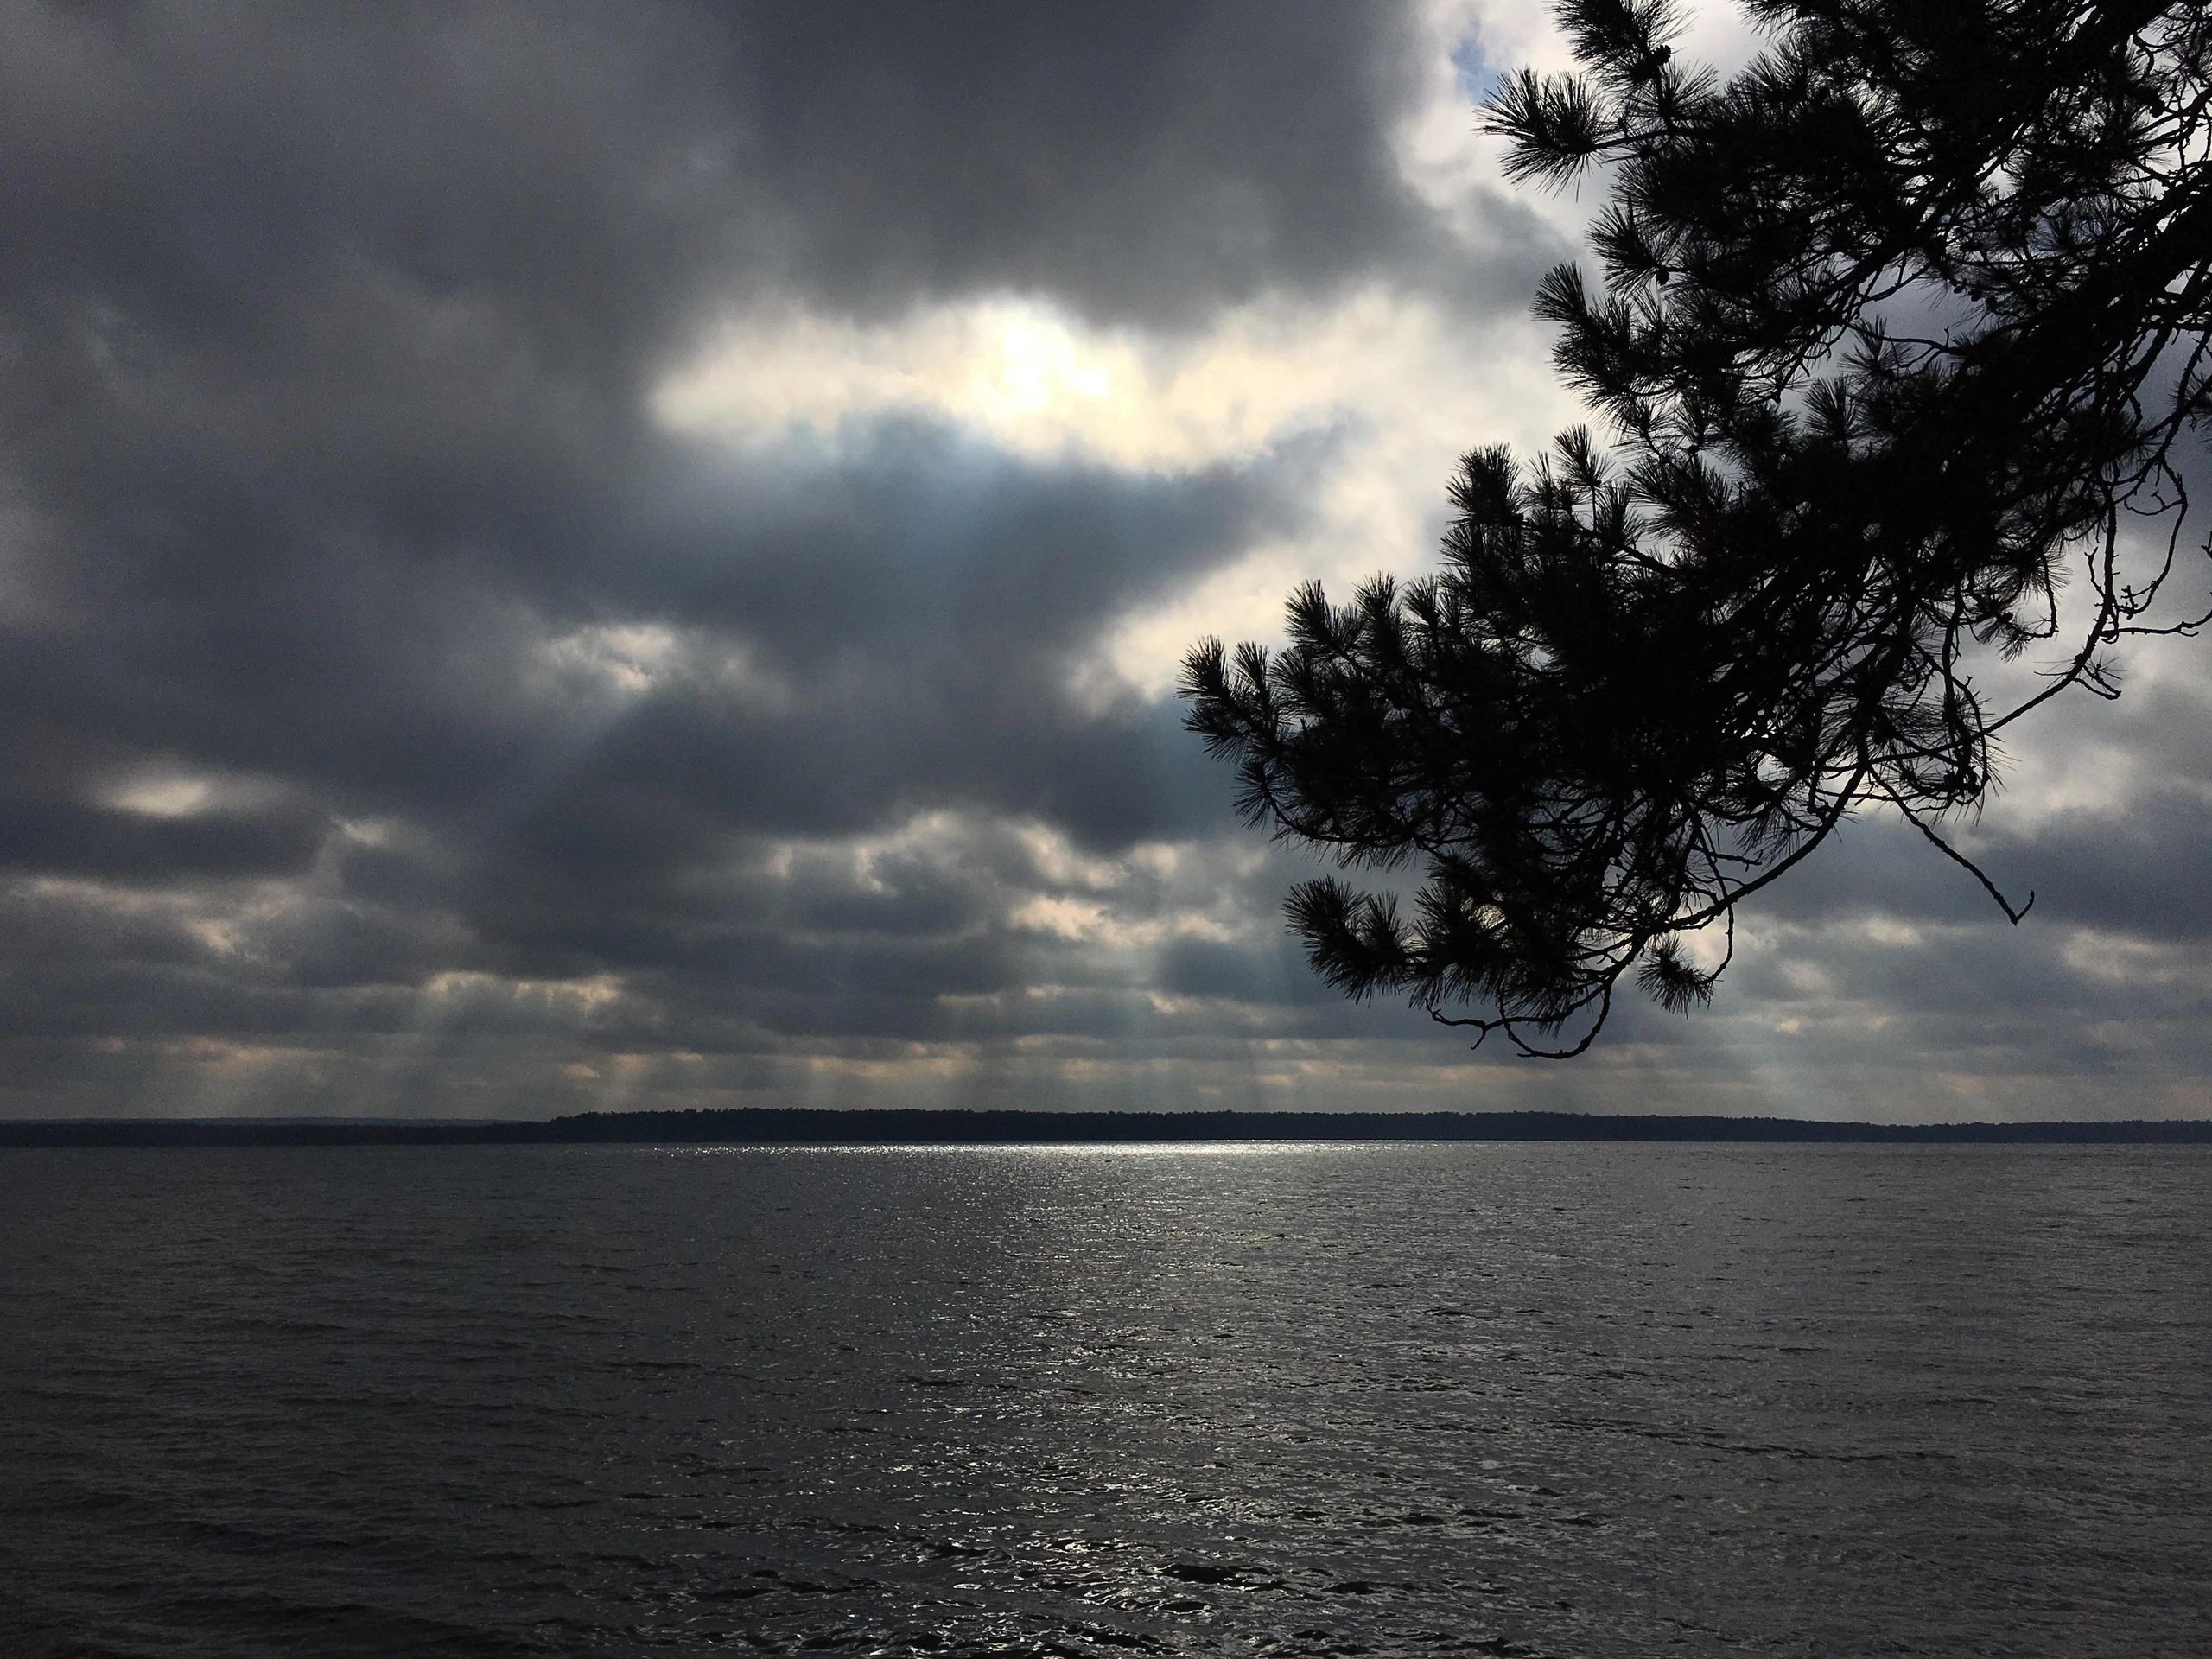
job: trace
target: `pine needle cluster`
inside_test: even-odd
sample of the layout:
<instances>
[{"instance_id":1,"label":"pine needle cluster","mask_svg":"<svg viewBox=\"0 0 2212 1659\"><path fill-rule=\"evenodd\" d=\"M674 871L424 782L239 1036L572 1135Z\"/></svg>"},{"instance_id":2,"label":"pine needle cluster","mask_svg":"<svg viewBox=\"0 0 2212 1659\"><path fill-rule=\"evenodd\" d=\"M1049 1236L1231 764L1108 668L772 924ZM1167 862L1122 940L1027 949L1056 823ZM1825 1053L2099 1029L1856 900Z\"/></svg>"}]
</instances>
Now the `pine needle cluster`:
<instances>
[{"instance_id":1,"label":"pine needle cluster","mask_svg":"<svg viewBox=\"0 0 2212 1659\"><path fill-rule=\"evenodd\" d=\"M1464 458L1439 572L1419 582L1371 581L1340 607L1310 584L1291 597L1284 649L1200 642L1184 666L1189 726L1237 766L1243 816L1355 866L1420 868L1410 901L1326 876L1299 886L1287 909L1319 973L1355 998L1387 992L1536 1055L1580 1053L1604 1023L1623 976L1670 1009L1705 1003L1732 951L1735 908L1866 808L1898 812L2018 920L2023 914L1942 832L1995 786L2006 728L2069 686L2117 696L2112 650L2132 634L2194 632L2212 619L2170 596L2190 515L2177 448L2212 409L2212 14L2197 3L2082 4L2046 0L1758 0L1766 49L1726 83L1675 55L1676 16L1665 0L1573 0L1561 10L1579 71L1507 78L1484 111L1515 178L1558 186L1598 168L1611 188L1592 232L1601 279L1563 265L1544 280L1535 309L1560 329L1555 362L1604 426L1571 431L1533 463L1488 448ZM2032 695L1997 702L1981 687L1993 663L2038 652L2050 659Z\"/></svg>"}]
</instances>

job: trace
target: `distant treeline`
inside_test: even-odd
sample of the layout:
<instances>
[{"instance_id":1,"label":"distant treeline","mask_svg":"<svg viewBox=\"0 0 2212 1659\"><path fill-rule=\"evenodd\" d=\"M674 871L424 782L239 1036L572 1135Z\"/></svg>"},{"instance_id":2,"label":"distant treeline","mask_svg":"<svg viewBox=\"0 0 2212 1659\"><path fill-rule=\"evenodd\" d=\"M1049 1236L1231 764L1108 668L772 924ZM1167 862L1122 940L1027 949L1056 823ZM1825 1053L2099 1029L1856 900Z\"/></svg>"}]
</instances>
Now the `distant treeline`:
<instances>
[{"instance_id":1,"label":"distant treeline","mask_svg":"<svg viewBox=\"0 0 2212 1659\"><path fill-rule=\"evenodd\" d=\"M576 1144L883 1145L1050 1145L1243 1141L1567 1141L1768 1143L2212 1144L2212 1120L2167 1120L1897 1125L1756 1117L1595 1115L1559 1112L1423 1113L1198 1111L1169 1112L759 1108L741 1109L588 1113L533 1122L333 1121L263 1118L167 1120L73 1119L0 1122L0 1147L134 1147Z\"/></svg>"}]
</instances>

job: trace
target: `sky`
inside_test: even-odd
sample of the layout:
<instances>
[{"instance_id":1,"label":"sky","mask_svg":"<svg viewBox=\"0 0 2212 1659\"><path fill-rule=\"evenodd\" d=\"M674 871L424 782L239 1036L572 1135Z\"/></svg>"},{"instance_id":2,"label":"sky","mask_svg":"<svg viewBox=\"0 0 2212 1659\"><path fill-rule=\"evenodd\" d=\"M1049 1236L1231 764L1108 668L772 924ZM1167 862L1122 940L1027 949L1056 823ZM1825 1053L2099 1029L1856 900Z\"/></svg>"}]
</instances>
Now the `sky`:
<instances>
[{"instance_id":1,"label":"sky","mask_svg":"<svg viewBox=\"0 0 2212 1659\"><path fill-rule=\"evenodd\" d=\"M1349 1004L1313 979L1279 909L1313 859L1236 823L1229 774L1181 730L1175 667L1199 636L1270 639L1293 585L1431 569L1456 455L1501 441L1529 453L1580 417L1527 306L1603 194L1510 188L1473 103L1502 68L1565 60L1536 9L1483 0L1291 6L1262 3L7 8L0 21L0 1116L468 1115L758 1105L1703 1111L1904 1120L2202 1116L2212 1044L2212 659L2187 642L2133 654L2123 701L2063 700L2018 730L2002 792L1960 838L2033 915L2018 929L1913 834L1870 817L1748 906L1713 1007L1689 1018L1631 1005L1572 1064L1480 1052L1400 1003ZM1732 16L1701 13L1681 49L1727 66L1750 48Z\"/></svg>"}]
</instances>

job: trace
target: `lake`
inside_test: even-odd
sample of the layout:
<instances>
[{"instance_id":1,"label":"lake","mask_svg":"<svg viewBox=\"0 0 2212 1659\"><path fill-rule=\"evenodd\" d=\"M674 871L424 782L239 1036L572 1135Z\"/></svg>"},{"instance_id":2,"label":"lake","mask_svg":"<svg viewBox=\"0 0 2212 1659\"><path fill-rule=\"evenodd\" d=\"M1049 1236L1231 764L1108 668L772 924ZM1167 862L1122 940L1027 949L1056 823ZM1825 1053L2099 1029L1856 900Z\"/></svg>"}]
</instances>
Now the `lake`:
<instances>
[{"instance_id":1,"label":"lake","mask_svg":"<svg viewBox=\"0 0 2212 1659\"><path fill-rule=\"evenodd\" d=\"M359 1147L0 1152L0 1653L47 1656L620 1654L709 1649L893 1654L2172 1655L2212 1651L2212 1148L1680 1146L1495 1143L969 1148Z\"/></svg>"}]
</instances>

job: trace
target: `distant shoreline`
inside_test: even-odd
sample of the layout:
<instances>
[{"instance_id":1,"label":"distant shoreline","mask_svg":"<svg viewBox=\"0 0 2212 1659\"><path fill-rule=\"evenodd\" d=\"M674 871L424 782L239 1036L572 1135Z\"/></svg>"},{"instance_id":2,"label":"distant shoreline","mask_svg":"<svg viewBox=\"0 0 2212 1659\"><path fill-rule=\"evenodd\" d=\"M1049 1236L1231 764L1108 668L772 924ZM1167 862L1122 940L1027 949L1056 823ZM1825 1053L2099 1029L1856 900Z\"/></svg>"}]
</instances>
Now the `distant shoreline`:
<instances>
[{"instance_id":1,"label":"distant shoreline","mask_svg":"<svg viewBox=\"0 0 2212 1659\"><path fill-rule=\"evenodd\" d=\"M1484 1141L1778 1144L2212 1145L2212 1120L2188 1119L1902 1125L1764 1117L1607 1116L1559 1112L1166 1112L757 1108L714 1110L587 1113L538 1121L235 1119L52 1119L0 1122L0 1148L289 1146L437 1146L657 1144L777 1146L1072 1145L1272 1141Z\"/></svg>"}]
</instances>

